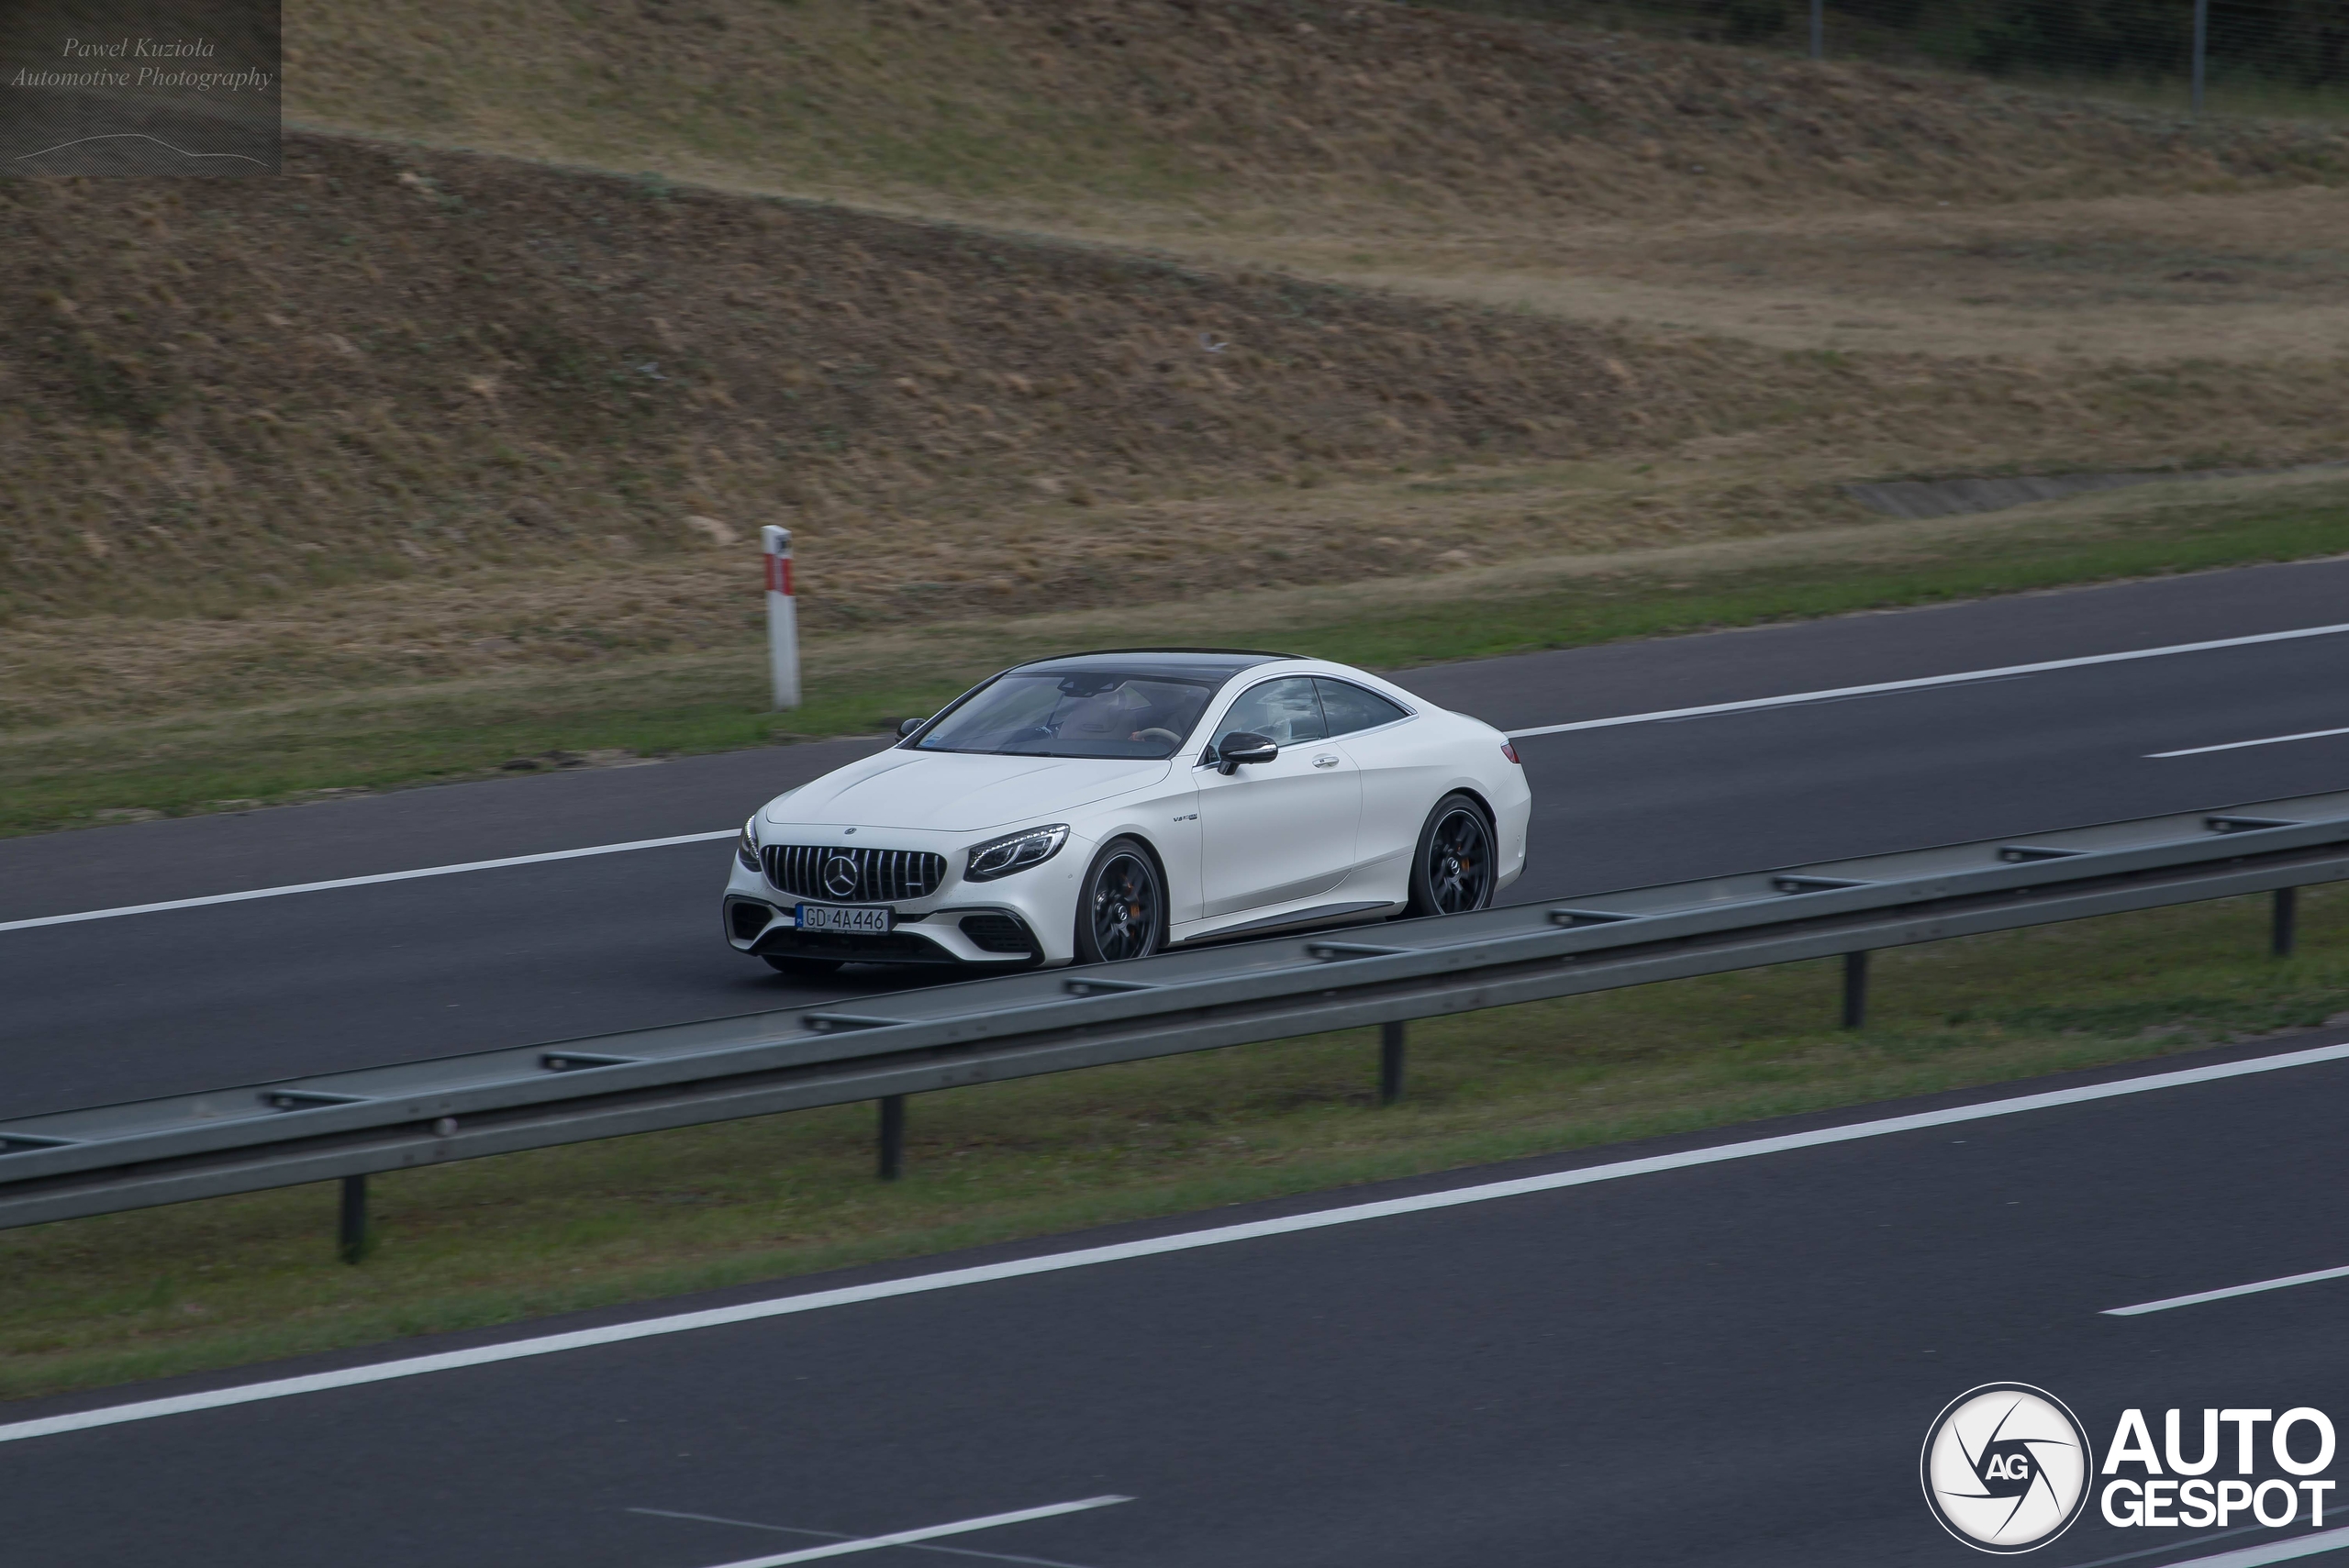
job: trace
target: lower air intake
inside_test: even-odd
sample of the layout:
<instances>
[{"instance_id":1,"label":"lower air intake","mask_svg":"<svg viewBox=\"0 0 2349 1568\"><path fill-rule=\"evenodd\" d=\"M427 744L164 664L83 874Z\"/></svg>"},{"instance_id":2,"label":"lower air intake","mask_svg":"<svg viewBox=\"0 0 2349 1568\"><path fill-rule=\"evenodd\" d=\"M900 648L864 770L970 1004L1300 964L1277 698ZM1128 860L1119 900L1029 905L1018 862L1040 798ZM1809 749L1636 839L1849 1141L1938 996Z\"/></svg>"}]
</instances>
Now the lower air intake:
<instances>
[{"instance_id":1,"label":"lower air intake","mask_svg":"<svg viewBox=\"0 0 2349 1568\"><path fill-rule=\"evenodd\" d=\"M962 933L982 951L990 952L1031 954L1037 951L1034 940L1024 923L1013 916L998 913L982 913L963 917L957 923Z\"/></svg>"}]
</instances>

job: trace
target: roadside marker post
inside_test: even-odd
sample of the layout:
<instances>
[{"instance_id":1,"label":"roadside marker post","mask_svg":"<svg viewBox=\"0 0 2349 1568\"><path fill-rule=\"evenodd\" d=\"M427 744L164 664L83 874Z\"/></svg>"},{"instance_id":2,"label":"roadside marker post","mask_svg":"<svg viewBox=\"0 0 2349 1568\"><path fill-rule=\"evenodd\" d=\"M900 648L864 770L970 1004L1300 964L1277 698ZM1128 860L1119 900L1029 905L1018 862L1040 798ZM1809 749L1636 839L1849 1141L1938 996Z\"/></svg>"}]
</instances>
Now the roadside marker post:
<instances>
[{"instance_id":1,"label":"roadside marker post","mask_svg":"<svg viewBox=\"0 0 2349 1568\"><path fill-rule=\"evenodd\" d=\"M791 710L800 706L800 680L790 531L774 525L762 528L774 709Z\"/></svg>"}]
</instances>

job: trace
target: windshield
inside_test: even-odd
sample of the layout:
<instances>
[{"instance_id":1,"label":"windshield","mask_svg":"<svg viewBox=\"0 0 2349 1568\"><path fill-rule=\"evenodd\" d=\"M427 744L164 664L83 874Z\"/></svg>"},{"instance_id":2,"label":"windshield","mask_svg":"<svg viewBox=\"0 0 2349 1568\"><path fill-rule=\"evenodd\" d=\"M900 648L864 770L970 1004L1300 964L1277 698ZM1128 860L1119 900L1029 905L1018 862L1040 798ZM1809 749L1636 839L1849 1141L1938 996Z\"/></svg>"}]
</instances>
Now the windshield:
<instances>
[{"instance_id":1,"label":"windshield","mask_svg":"<svg viewBox=\"0 0 2349 1568\"><path fill-rule=\"evenodd\" d=\"M1214 683L1108 670L1009 673L994 682L942 718L915 744L920 750L1086 758L1164 759L1180 748L1215 690Z\"/></svg>"}]
</instances>

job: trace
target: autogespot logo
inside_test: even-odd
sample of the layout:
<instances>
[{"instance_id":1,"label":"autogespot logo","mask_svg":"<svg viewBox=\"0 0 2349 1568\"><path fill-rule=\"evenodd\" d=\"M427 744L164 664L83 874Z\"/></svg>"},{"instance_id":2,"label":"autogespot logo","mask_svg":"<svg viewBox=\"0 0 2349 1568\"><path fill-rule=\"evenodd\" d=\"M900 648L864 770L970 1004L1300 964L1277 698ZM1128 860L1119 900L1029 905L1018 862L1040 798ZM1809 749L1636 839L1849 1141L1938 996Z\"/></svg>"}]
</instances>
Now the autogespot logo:
<instances>
[{"instance_id":1,"label":"autogespot logo","mask_svg":"<svg viewBox=\"0 0 2349 1568\"><path fill-rule=\"evenodd\" d=\"M2040 1388L2020 1384L1992 1384L1968 1390L1943 1410L1929 1429L1920 1462L1923 1491L1935 1518L1958 1540L1986 1552L2009 1554L2029 1551L2055 1540L2076 1520L2087 1502L2093 1459L2086 1431L2064 1403Z\"/></svg>"}]
</instances>

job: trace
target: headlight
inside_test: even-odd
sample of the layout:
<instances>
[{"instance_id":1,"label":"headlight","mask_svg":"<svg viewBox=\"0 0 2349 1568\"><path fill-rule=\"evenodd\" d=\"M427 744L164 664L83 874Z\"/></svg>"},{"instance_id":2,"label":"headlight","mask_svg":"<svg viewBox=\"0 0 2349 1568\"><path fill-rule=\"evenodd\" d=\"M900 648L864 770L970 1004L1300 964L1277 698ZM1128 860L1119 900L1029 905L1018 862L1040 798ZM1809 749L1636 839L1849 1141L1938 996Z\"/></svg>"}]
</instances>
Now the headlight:
<instances>
[{"instance_id":1,"label":"headlight","mask_svg":"<svg viewBox=\"0 0 2349 1568\"><path fill-rule=\"evenodd\" d=\"M992 840L969 850L964 880L974 882L991 881L1021 871L1049 860L1065 843L1070 831L1066 825L1050 825Z\"/></svg>"},{"instance_id":2,"label":"headlight","mask_svg":"<svg viewBox=\"0 0 2349 1568\"><path fill-rule=\"evenodd\" d=\"M760 851L755 828L757 818L755 814L746 823L738 840L737 851L739 862L747 870L756 872L761 870Z\"/></svg>"}]
</instances>

